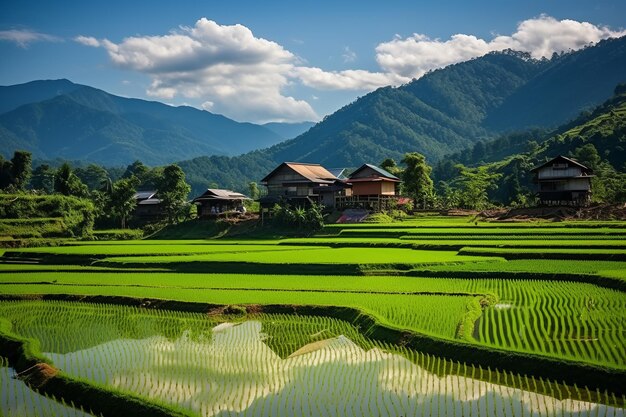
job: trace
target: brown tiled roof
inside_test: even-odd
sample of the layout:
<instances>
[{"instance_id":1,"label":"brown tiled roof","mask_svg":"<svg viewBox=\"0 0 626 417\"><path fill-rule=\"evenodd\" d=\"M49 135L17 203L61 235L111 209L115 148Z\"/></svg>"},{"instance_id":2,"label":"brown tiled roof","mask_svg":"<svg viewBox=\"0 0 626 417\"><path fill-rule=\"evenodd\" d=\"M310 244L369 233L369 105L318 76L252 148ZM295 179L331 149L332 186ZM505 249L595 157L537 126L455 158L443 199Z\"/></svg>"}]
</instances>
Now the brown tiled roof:
<instances>
[{"instance_id":1,"label":"brown tiled roof","mask_svg":"<svg viewBox=\"0 0 626 417\"><path fill-rule=\"evenodd\" d=\"M332 182L339 179L324 167L318 164L288 162L284 162L262 179L261 182L266 182L268 178L272 176L278 169L285 165L297 173L310 181L315 183Z\"/></svg>"}]
</instances>

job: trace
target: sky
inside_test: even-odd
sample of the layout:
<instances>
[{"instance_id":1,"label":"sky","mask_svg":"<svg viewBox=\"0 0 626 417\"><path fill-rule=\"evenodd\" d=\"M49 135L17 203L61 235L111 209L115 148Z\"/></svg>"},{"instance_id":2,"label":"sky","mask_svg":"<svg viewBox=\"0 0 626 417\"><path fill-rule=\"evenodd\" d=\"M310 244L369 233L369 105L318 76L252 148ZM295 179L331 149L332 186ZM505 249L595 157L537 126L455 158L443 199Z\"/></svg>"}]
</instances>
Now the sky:
<instances>
[{"instance_id":1,"label":"sky","mask_svg":"<svg viewBox=\"0 0 626 417\"><path fill-rule=\"evenodd\" d=\"M380 87L402 85L435 69L507 48L528 52L533 58L550 57L555 52L574 50L606 38L626 35L626 0L541 0L385 1L257 1L239 0L227 1L62 1L0 0L0 85L12 85L39 79L65 79L99 88L116 95L160 101L172 105L189 105L238 120L256 123L318 121L361 96Z\"/></svg>"}]
</instances>

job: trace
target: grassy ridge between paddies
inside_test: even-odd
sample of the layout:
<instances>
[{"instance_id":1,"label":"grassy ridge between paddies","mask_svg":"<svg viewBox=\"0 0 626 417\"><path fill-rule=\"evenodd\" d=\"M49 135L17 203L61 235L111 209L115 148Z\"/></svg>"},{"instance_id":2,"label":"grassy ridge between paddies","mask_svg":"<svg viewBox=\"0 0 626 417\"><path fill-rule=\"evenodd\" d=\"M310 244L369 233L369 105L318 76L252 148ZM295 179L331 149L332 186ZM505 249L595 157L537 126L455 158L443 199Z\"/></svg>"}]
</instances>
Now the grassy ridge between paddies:
<instances>
[{"instance_id":1,"label":"grassy ridge between paddies","mask_svg":"<svg viewBox=\"0 0 626 417\"><path fill-rule=\"evenodd\" d=\"M626 239L560 239L555 238L549 239L519 239L512 237L500 236L496 239L475 239L471 237L462 237L443 239L428 237L412 237L402 236L398 238L372 237L342 237L320 237L292 239L286 239L280 242L281 245L296 245L309 246L314 245L334 247L393 247L421 249L457 250L466 246L479 247L542 248L584 248L607 249L626 249Z\"/></svg>"},{"instance_id":2,"label":"grassy ridge between paddies","mask_svg":"<svg viewBox=\"0 0 626 417\"><path fill-rule=\"evenodd\" d=\"M510 248L485 247L464 247L459 250L458 254L464 256L495 256L507 259L560 259L565 260L569 259L576 260L603 260L626 261L626 249L608 249L586 248Z\"/></svg>"}]
</instances>

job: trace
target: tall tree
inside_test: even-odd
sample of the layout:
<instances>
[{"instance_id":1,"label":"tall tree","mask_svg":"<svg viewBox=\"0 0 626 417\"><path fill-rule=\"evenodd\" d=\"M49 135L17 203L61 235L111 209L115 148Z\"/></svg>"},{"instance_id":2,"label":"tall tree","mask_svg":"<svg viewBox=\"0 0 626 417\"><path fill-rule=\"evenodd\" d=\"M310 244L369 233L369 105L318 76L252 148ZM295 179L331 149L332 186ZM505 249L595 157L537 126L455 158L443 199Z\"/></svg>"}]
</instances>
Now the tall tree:
<instances>
[{"instance_id":1,"label":"tall tree","mask_svg":"<svg viewBox=\"0 0 626 417\"><path fill-rule=\"evenodd\" d=\"M397 176L401 176L402 172L402 168L398 167L395 160L391 158L387 158L381 162L380 167L384 169L390 173Z\"/></svg>"},{"instance_id":2,"label":"tall tree","mask_svg":"<svg viewBox=\"0 0 626 417\"><path fill-rule=\"evenodd\" d=\"M111 214L120 220L121 227L122 229L126 228L128 219L134 210L136 205L136 199L134 198L139 181L134 175L129 178L124 178L119 180L112 184L112 188L109 197L109 205Z\"/></svg>"},{"instance_id":3,"label":"tall tree","mask_svg":"<svg viewBox=\"0 0 626 417\"><path fill-rule=\"evenodd\" d=\"M54 190L54 180L55 172L50 166L46 164L42 164L37 167L33 172L31 180L31 187L36 190L41 190L47 193L52 193Z\"/></svg>"},{"instance_id":4,"label":"tall tree","mask_svg":"<svg viewBox=\"0 0 626 417\"><path fill-rule=\"evenodd\" d=\"M420 207L424 208L432 202L434 194L433 189L433 182L430 176L432 169L427 163L423 155L416 152L406 153L402 161L406 166L402 173L402 177L404 184L404 190L414 201L415 207Z\"/></svg>"},{"instance_id":5,"label":"tall tree","mask_svg":"<svg viewBox=\"0 0 626 417\"><path fill-rule=\"evenodd\" d=\"M71 196L84 197L88 195L88 190L86 185L82 183L80 179L75 175L71 167L68 163L64 163L57 171L54 180L54 191L64 195Z\"/></svg>"},{"instance_id":6,"label":"tall tree","mask_svg":"<svg viewBox=\"0 0 626 417\"><path fill-rule=\"evenodd\" d=\"M249 195L251 199L255 200L259 198L260 196L260 191L256 182L251 182L248 184L249 190Z\"/></svg>"},{"instance_id":7,"label":"tall tree","mask_svg":"<svg viewBox=\"0 0 626 417\"><path fill-rule=\"evenodd\" d=\"M190 191L190 187L185 180L185 175L181 168L175 163L164 168L163 173L158 182L157 187L158 197L161 201L161 205L170 222L177 222L181 210Z\"/></svg>"},{"instance_id":8,"label":"tall tree","mask_svg":"<svg viewBox=\"0 0 626 417\"><path fill-rule=\"evenodd\" d=\"M32 153L25 151L15 151L11 163L11 170L12 182L17 190L24 190L28 184L32 173Z\"/></svg>"},{"instance_id":9,"label":"tall tree","mask_svg":"<svg viewBox=\"0 0 626 417\"><path fill-rule=\"evenodd\" d=\"M488 191L496 187L496 181L503 175L498 173L494 173L489 170L489 166L482 166L475 169L469 169L459 164L460 176L457 181L461 191L461 205L469 209L482 210L488 208L490 204L488 196Z\"/></svg>"},{"instance_id":10,"label":"tall tree","mask_svg":"<svg viewBox=\"0 0 626 417\"><path fill-rule=\"evenodd\" d=\"M108 172L102 166L95 164L90 164L84 168L77 168L74 172L77 177L91 190L100 189L105 183L109 177Z\"/></svg>"},{"instance_id":11,"label":"tall tree","mask_svg":"<svg viewBox=\"0 0 626 417\"><path fill-rule=\"evenodd\" d=\"M12 165L11 161L4 159L0 154L0 189L5 189L12 184Z\"/></svg>"}]
</instances>

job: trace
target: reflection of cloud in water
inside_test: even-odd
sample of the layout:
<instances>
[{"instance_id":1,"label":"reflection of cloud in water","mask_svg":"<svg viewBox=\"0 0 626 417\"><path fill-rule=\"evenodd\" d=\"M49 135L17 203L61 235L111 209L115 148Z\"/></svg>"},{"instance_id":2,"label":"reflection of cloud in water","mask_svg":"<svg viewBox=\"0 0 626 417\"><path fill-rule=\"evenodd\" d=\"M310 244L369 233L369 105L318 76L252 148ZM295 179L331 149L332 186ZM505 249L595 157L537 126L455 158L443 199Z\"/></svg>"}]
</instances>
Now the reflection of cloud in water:
<instances>
[{"instance_id":1,"label":"reflection of cloud in water","mask_svg":"<svg viewBox=\"0 0 626 417\"><path fill-rule=\"evenodd\" d=\"M402 356L375 349L365 351L344 336L306 346L284 361L262 342L261 323L250 321L234 326L222 326L209 337L191 339L187 333L173 341L160 337L137 340L121 339L88 349L67 354L48 354L55 363L66 372L191 409L206 415L251 415L256 416L299 415L407 416L411 415L458 416L570 415L583 416L607 411L609 415L623 416L623 410L570 400L558 401L553 398L468 378L450 375L439 377L420 368Z\"/></svg>"}]
</instances>

